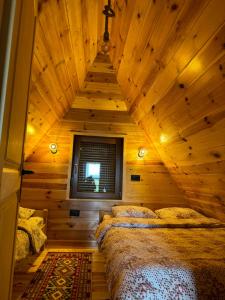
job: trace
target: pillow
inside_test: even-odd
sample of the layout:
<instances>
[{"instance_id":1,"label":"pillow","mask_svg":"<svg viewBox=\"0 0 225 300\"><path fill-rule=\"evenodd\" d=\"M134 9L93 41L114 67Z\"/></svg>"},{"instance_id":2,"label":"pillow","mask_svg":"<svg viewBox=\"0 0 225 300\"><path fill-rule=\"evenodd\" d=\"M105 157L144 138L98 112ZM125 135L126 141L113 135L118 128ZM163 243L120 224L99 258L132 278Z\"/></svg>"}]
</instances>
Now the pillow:
<instances>
[{"instance_id":1,"label":"pillow","mask_svg":"<svg viewBox=\"0 0 225 300\"><path fill-rule=\"evenodd\" d=\"M129 217L146 218L158 218L156 214L151 210L145 207L137 206L115 206L113 207L112 208L112 213L114 217Z\"/></svg>"},{"instance_id":2,"label":"pillow","mask_svg":"<svg viewBox=\"0 0 225 300\"><path fill-rule=\"evenodd\" d=\"M26 208L20 207L19 206L19 210L18 217L22 219L28 219L34 214L35 210L33 209Z\"/></svg>"},{"instance_id":3,"label":"pillow","mask_svg":"<svg viewBox=\"0 0 225 300\"><path fill-rule=\"evenodd\" d=\"M29 223L33 225L41 227L44 223L44 219L41 217L37 217L39 216L35 217L30 217L29 219Z\"/></svg>"},{"instance_id":4,"label":"pillow","mask_svg":"<svg viewBox=\"0 0 225 300\"><path fill-rule=\"evenodd\" d=\"M186 219L191 219L206 218L205 216L190 208L174 207L170 207L168 208L164 208L157 210L155 210L156 215L160 218L169 218Z\"/></svg>"},{"instance_id":5,"label":"pillow","mask_svg":"<svg viewBox=\"0 0 225 300\"><path fill-rule=\"evenodd\" d=\"M112 216L107 214L103 216L103 221L106 220L108 220L112 218Z\"/></svg>"}]
</instances>

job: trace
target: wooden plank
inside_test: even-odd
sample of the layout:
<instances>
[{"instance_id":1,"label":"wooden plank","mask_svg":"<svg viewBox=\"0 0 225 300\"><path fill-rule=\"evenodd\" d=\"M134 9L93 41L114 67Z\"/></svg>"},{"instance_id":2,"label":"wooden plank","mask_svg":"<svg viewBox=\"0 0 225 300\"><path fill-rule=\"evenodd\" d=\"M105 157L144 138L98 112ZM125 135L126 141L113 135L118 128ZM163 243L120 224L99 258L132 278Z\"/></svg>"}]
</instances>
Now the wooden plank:
<instances>
[{"instance_id":1,"label":"wooden plank","mask_svg":"<svg viewBox=\"0 0 225 300\"><path fill-rule=\"evenodd\" d=\"M38 189L57 190L66 190L67 186L67 183L63 184L64 183L57 183L41 182L30 182L24 181L22 185L22 188L31 188Z\"/></svg>"},{"instance_id":2,"label":"wooden plank","mask_svg":"<svg viewBox=\"0 0 225 300\"><path fill-rule=\"evenodd\" d=\"M112 73L95 72L88 71L90 72L87 73L86 80L88 82L93 82L108 83L117 84L116 74Z\"/></svg>"},{"instance_id":3,"label":"wooden plank","mask_svg":"<svg viewBox=\"0 0 225 300\"><path fill-rule=\"evenodd\" d=\"M96 123L102 123L106 122L115 123L124 123L128 124L133 122L131 118L127 112L121 111L108 111L104 110L104 115L101 110L94 110L88 109L90 110L78 109L72 109L65 115L64 120L75 121L88 122L93 121Z\"/></svg>"},{"instance_id":4,"label":"wooden plank","mask_svg":"<svg viewBox=\"0 0 225 300\"><path fill-rule=\"evenodd\" d=\"M89 94L88 97L83 97L77 96L73 102L72 107L72 108L79 109L90 109L90 107L95 110L100 110L105 111L103 110L120 111L127 111L127 107L126 106L125 101L115 100L111 100L110 94L108 98L106 93L105 98L104 100L102 97L99 99L95 96L97 95ZM100 95L103 96L105 95Z\"/></svg>"},{"instance_id":5,"label":"wooden plank","mask_svg":"<svg viewBox=\"0 0 225 300\"><path fill-rule=\"evenodd\" d=\"M82 89L78 92L80 93L77 93L76 98L85 99L85 100L88 99L99 100L97 99L108 100L122 100L123 98L122 94L119 92L113 93L113 91L104 90L104 89L99 90L93 89L95 90L89 89ZM106 87L107 89L107 86Z\"/></svg>"},{"instance_id":6,"label":"wooden plank","mask_svg":"<svg viewBox=\"0 0 225 300\"><path fill-rule=\"evenodd\" d=\"M83 41L84 41L83 37L82 22L81 15L82 17L82 11L81 2L79 1L75 1L65 0L67 9L68 19L70 28L72 44L74 53L77 53L74 56L78 79L79 85L79 87L82 87L86 73L86 67L84 49Z\"/></svg>"}]
</instances>

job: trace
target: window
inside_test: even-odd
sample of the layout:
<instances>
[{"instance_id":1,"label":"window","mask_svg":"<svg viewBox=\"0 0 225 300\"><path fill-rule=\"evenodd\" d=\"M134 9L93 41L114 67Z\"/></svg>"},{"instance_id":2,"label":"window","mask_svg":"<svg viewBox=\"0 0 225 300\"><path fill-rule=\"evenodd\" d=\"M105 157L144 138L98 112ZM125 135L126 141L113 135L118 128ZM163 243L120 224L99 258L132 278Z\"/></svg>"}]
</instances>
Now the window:
<instances>
[{"instance_id":1,"label":"window","mask_svg":"<svg viewBox=\"0 0 225 300\"><path fill-rule=\"evenodd\" d=\"M122 177L123 155L123 138L94 137L86 136L78 136L74 136L72 172L71 174L70 195L71 198L82 198L93 199L97 198L108 199L121 199L122 195Z\"/></svg>"}]
</instances>

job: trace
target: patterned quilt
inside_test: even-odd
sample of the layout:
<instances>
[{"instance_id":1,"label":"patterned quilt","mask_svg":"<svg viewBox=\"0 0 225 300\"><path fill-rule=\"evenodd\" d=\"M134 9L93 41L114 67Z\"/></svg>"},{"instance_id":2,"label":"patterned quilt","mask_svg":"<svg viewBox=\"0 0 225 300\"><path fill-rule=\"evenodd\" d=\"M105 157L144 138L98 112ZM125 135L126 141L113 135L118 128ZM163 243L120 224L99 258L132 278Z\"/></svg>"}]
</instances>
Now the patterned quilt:
<instances>
[{"instance_id":1,"label":"patterned quilt","mask_svg":"<svg viewBox=\"0 0 225 300\"><path fill-rule=\"evenodd\" d=\"M108 282L112 299L125 300L176 300L189 300L193 299L210 300L220 300L225 299L225 225L213 219L184 220L167 220L124 218L113 218L102 222L97 229L96 236L100 247L106 258Z\"/></svg>"},{"instance_id":2,"label":"patterned quilt","mask_svg":"<svg viewBox=\"0 0 225 300\"><path fill-rule=\"evenodd\" d=\"M26 257L30 252L31 250L34 254L35 253L39 252L41 248L44 244L47 238L46 236L41 229L41 224L37 224L35 217L30 219L18 219L17 231L16 238L16 250L15 257L16 261L18 261Z\"/></svg>"}]
</instances>

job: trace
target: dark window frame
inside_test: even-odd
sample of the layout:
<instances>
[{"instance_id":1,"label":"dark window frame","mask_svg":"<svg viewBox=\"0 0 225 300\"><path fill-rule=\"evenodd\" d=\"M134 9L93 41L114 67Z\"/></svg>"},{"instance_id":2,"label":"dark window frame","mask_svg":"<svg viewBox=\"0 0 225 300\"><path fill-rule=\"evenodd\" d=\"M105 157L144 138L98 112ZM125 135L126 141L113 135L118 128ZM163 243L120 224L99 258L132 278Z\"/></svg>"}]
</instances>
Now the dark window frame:
<instances>
[{"instance_id":1,"label":"dark window frame","mask_svg":"<svg viewBox=\"0 0 225 300\"><path fill-rule=\"evenodd\" d=\"M73 140L72 164L71 168L70 191L70 199L89 199L122 200L123 175L123 159L124 145L124 141L123 137L110 137L79 135L74 135ZM79 160L80 158L80 142L84 141L104 143L112 143L116 144L116 160L115 183L115 193L93 192L80 192L77 190Z\"/></svg>"}]
</instances>

